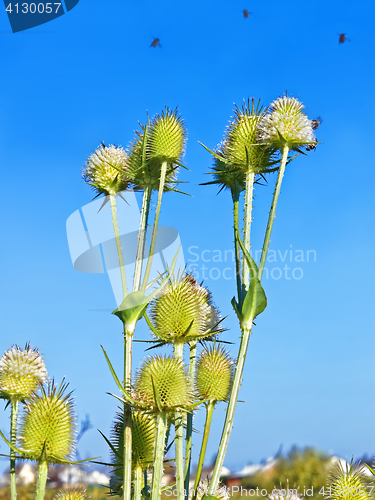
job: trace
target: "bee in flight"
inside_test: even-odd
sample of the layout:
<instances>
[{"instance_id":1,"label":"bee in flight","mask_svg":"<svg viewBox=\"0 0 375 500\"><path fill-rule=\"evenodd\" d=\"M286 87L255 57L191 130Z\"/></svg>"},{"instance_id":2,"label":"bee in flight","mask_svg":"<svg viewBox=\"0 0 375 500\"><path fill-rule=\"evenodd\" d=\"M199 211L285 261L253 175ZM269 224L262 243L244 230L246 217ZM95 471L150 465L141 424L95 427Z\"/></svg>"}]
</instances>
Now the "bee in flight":
<instances>
[{"instance_id":1,"label":"bee in flight","mask_svg":"<svg viewBox=\"0 0 375 500\"><path fill-rule=\"evenodd\" d=\"M346 37L346 34L345 33L341 33L340 35L339 33L339 44L342 44L347 41L351 41Z\"/></svg>"},{"instance_id":2,"label":"bee in flight","mask_svg":"<svg viewBox=\"0 0 375 500\"><path fill-rule=\"evenodd\" d=\"M313 131L314 130L315 130L319 127L322 122L321 116L316 119L311 121ZM305 146L306 151L311 151L316 149L318 143L316 142L317 143L312 143Z\"/></svg>"},{"instance_id":3,"label":"bee in flight","mask_svg":"<svg viewBox=\"0 0 375 500\"><path fill-rule=\"evenodd\" d=\"M151 44L150 47L156 48L157 46L161 47L160 43L160 39L158 38L154 38L154 39Z\"/></svg>"},{"instance_id":4,"label":"bee in flight","mask_svg":"<svg viewBox=\"0 0 375 500\"><path fill-rule=\"evenodd\" d=\"M246 19L248 18L250 14L253 14L246 9L243 9L242 13L243 13L244 18Z\"/></svg>"}]
</instances>

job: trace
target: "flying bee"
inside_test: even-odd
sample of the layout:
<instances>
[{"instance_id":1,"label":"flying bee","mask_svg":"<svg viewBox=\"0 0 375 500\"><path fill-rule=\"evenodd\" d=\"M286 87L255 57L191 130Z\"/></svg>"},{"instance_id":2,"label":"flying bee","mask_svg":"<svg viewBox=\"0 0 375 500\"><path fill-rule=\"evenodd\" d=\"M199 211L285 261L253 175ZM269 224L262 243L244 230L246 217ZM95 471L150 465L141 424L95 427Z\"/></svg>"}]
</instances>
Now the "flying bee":
<instances>
[{"instance_id":1,"label":"flying bee","mask_svg":"<svg viewBox=\"0 0 375 500\"><path fill-rule=\"evenodd\" d=\"M243 9L242 13L243 13L244 18L246 19L248 18L250 14L253 14L246 9Z\"/></svg>"},{"instance_id":2,"label":"flying bee","mask_svg":"<svg viewBox=\"0 0 375 500\"><path fill-rule=\"evenodd\" d=\"M351 41L346 37L346 34L345 33L341 33L340 35L339 33L339 44L342 44L347 41Z\"/></svg>"},{"instance_id":3,"label":"flying bee","mask_svg":"<svg viewBox=\"0 0 375 500\"><path fill-rule=\"evenodd\" d=\"M160 43L160 39L158 38L154 38L154 39L151 44L150 47L156 48L157 46L161 47Z\"/></svg>"},{"instance_id":4,"label":"flying bee","mask_svg":"<svg viewBox=\"0 0 375 500\"><path fill-rule=\"evenodd\" d=\"M316 142L317 143L312 143L305 146L306 151L312 151L316 149L318 143Z\"/></svg>"},{"instance_id":5,"label":"flying bee","mask_svg":"<svg viewBox=\"0 0 375 500\"><path fill-rule=\"evenodd\" d=\"M102 141L100 145L102 148L106 148L106 146L104 142Z\"/></svg>"},{"instance_id":6,"label":"flying bee","mask_svg":"<svg viewBox=\"0 0 375 500\"><path fill-rule=\"evenodd\" d=\"M319 127L322 122L321 116L316 119L311 121L312 125L312 129L315 130Z\"/></svg>"}]
</instances>

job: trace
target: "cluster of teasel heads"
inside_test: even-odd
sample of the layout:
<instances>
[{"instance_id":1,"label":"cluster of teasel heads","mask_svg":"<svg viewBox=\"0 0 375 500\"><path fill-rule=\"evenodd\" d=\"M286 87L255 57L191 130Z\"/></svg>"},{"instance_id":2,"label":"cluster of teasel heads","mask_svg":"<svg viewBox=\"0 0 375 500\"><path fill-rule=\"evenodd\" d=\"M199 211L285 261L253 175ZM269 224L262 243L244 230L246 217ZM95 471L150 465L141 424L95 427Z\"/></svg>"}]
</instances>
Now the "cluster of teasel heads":
<instances>
[{"instance_id":1,"label":"cluster of teasel heads","mask_svg":"<svg viewBox=\"0 0 375 500\"><path fill-rule=\"evenodd\" d=\"M42 500L44 496L49 464L60 464L65 465L72 464L71 457L74 450L76 419L71 393L67 393L67 384L63 381L58 387L53 381L49 380L44 360L38 349L32 348L28 343L23 350L18 346L13 346L0 358L0 397L5 400L11 408L11 414L10 441L1 433L10 450L11 499L15 500L17 496L16 486L15 463L16 459L32 460L38 462L38 478L36 488L36 500ZM55 499L67 499L82 500L86 498L83 490L61 491ZM19 419L19 402L23 405L22 412Z\"/></svg>"}]
</instances>

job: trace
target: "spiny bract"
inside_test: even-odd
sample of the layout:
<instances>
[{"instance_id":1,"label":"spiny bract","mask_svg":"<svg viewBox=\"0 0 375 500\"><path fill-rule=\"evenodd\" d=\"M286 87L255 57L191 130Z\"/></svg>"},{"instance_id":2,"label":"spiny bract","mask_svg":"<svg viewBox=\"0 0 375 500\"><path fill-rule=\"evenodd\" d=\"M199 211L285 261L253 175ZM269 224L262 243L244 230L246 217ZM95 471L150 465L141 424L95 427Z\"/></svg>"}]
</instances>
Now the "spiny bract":
<instances>
[{"instance_id":1,"label":"spiny bract","mask_svg":"<svg viewBox=\"0 0 375 500\"><path fill-rule=\"evenodd\" d=\"M156 331L155 332L159 338L166 342L188 342L194 340L198 340L212 335L218 332L217 328L220 318L217 310L211 303L211 296L209 291L204 287L200 285L189 275L185 275L180 279L171 282L153 302L151 306L151 318Z\"/></svg>"},{"instance_id":2,"label":"spiny bract","mask_svg":"<svg viewBox=\"0 0 375 500\"><path fill-rule=\"evenodd\" d=\"M41 395L34 395L25 408L25 413L22 417L21 428L19 438L22 444L23 449L37 461L45 454L45 459L50 463L57 463L68 459L73 450L75 433L75 416L71 393L63 396L68 384L63 383L57 388L53 383L48 386L47 392L43 387Z\"/></svg>"},{"instance_id":3,"label":"spiny bract","mask_svg":"<svg viewBox=\"0 0 375 500\"><path fill-rule=\"evenodd\" d=\"M127 155L123 148L112 145L106 146L103 143L95 152L90 155L82 172L82 178L100 194L108 195L117 193L124 190L128 187L130 180L127 167Z\"/></svg>"},{"instance_id":4,"label":"spiny bract","mask_svg":"<svg viewBox=\"0 0 375 500\"><path fill-rule=\"evenodd\" d=\"M307 144L316 143L316 139L314 135L312 122L303 111L304 106L296 99L292 97L283 96L274 101L270 106L271 112L267 113L259 122L258 127L258 139L263 142L269 145L278 148L282 148L286 144L291 150Z\"/></svg>"},{"instance_id":5,"label":"spiny bract","mask_svg":"<svg viewBox=\"0 0 375 500\"><path fill-rule=\"evenodd\" d=\"M59 491L55 497L54 496L53 500L86 500L87 498L86 493L86 489L73 488L71 489L66 489Z\"/></svg>"},{"instance_id":6,"label":"spiny bract","mask_svg":"<svg viewBox=\"0 0 375 500\"><path fill-rule=\"evenodd\" d=\"M231 388L233 373L233 365L234 363L229 354L225 349L220 346L211 346L204 349L199 358L197 366L196 385L199 396L203 399L208 399L212 401L227 401Z\"/></svg>"},{"instance_id":7,"label":"spiny bract","mask_svg":"<svg viewBox=\"0 0 375 500\"><path fill-rule=\"evenodd\" d=\"M363 474L364 468L358 463L354 463L352 459L349 465L346 461L344 466L340 461L336 467L335 467L330 475L328 483L328 493L327 498L334 500L368 500L369 496L366 481L366 479Z\"/></svg>"},{"instance_id":8,"label":"spiny bract","mask_svg":"<svg viewBox=\"0 0 375 500\"><path fill-rule=\"evenodd\" d=\"M146 359L143 363L136 377L135 384L135 392L138 398L143 402L149 405L151 410L165 412L173 409L184 408L188 406L191 402L192 398L189 387L189 383L183 363L171 357L165 357L157 356ZM159 403L155 397L155 391L158 395ZM161 406L158 410L158 402Z\"/></svg>"},{"instance_id":9,"label":"spiny bract","mask_svg":"<svg viewBox=\"0 0 375 500\"><path fill-rule=\"evenodd\" d=\"M23 351L19 346L13 346L10 350L6 351L0 360L0 395L6 398L13 398L22 399L30 397L40 384L43 384L47 378L47 372L43 358L37 349L32 349L28 343Z\"/></svg>"}]
</instances>

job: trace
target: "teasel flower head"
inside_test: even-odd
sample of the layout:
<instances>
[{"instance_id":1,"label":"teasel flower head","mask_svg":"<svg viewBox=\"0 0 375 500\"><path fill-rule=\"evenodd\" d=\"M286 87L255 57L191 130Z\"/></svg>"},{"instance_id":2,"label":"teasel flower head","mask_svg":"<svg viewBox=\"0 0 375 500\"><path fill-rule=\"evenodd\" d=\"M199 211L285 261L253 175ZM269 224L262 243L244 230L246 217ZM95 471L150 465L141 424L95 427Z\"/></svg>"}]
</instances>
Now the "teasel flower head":
<instances>
[{"instance_id":1,"label":"teasel flower head","mask_svg":"<svg viewBox=\"0 0 375 500\"><path fill-rule=\"evenodd\" d=\"M197 489L196 500L204 500L209 498L211 500L215 499L220 500L229 500L230 496L230 492L228 487L220 483L215 491L209 491L209 479L200 482ZM192 489L189 495L189 500L192 500L194 491Z\"/></svg>"},{"instance_id":2,"label":"teasel flower head","mask_svg":"<svg viewBox=\"0 0 375 500\"><path fill-rule=\"evenodd\" d=\"M137 373L134 386L136 398L143 403L147 404L151 411L166 413L177 410L182 410L188 407L192 403L193 395L191 394L189 382L185 368L182 362L172 357L168 357L154 356L145 360Z\"/></svg>"},{"instance_id":3,"label":"teasel flower head","mask_svg":"<svg viewBox=\"0 0 375 500\"><path fill-rule=\"evenodd\" d=\"M48 375L43 358L37 348L31 348L28 343L23 350L18 346L13 346L10 350L6 351L0 360L0 396L7 399L15 398L16 399L28 399L38 387L46 381Z\"/></svg>"},{"instance_id":4,"label":"teasel flower head","mask_svg":"<svg viewBox=\"0 0 375 500\"><path fill-rule=\"evenodd\" d=\"M268 499L271 500L302 500L302 495L298 493L298 489L291 489L289 488L289 484L286 485L288 486L284 489L280 487L280 489L274 489L271 494L268 495Z\"/></svg>"},{"instance_id":5,"label":"teasel flower head","mask_svg":"<svg viewBox=\"0 0 375 500\"><path fill-rule=\"evenodd\" d=\"M134 469L138 467L143 470L152 466L154 457L154 447L156 427L155 419L154 415L135 410L132 413L132 465ZM123 464L124 442L124 413L118 413L112 428L112 436L111 443L115 451L111 454L113 471L110 484L111 490L114 494L121 495L123 483Z\"/></svg>"},{"instance_id":6,"label":"teasel flower head","mask_svg":"<svg viewBox=\"0 0 375 500\"><path fill-rule=\"evenodd\" d=\"M159 189L159 183L162 163L167 161L167 167L164 191L176 190L175 188L178 183L177 178L177 170L182 161L185 149L186 139L186 129L183 121L178 113L177 107L173 112L166 107L165 111L157 115L144 126L140 124L141 130L136 132L136 136L129 149L129 171L133 180L134 188L138 190L148 187L154 190Z\"/></svg>"},{"instance_id":7,"label":"teasel flower head","mask_svg":"<svg viewBox=\"0 0 375 500\"><path fill-rule=\"evenodd\" d=\"M59 491L55 497L54 496L53 500L85 500L89 497L86 496L86 489L84 488L67 488L69 489L64 489Z\"/></svg>"},{"instance_id":8,"label":"teasel flower head","mask_svg":"<svg viewBox=\"0 0 375 500\"><path fill-rule=\"evenodd\" d=\"M22 417L19 438L27 457L38 461L44 459L50 463L63 464L68 463L74 448L76 428L76 420L71 393L64 394L68 385L63 381L58 388L53 382L48 385L47 389L42 387L41 394L34 394L26 406L24 415Z\"/></svg>"},{"instance_id":9,"label":"teasel flower head","mask_svg":"<svg viewBox=\"0 0 375 500\"><path fill-rule=\"evenodd\" d=\"M211 299L211 295L208 289L198 284L191 275L184 275L180 278L172 279L162 292L151 304L151 319L154 327L153 331L155 335L163 341L170 343L189 342L195 340L200 340L214 335L219 332L218 326L220 322L220 316L216 308L212 303Z\"/></svg>"},{"instance_id":10,"label":"teasel flower head","mask_svg":"<svg viewBox=\"0 0 375 500\"><path fill-rule=\"evenodd\" d=\"M270 106L269 112L263 116L258 125L258 140L280 150L286 145L291 149L297 149L301 146L305 146L309 144L316 144L316 139L313 132L313 123L303 111L304 107L302 103L293 97L283 96L275 100Z\"/></svg>"},{"instance_id":11,"label":"teasel flower head","mask_svg":"<svg viewBox=\"0 0 375 500\"><path fill-rule=\"evenodd\" d=\"M86 183L92 186L98 194L102 194L109 195L118 193L128 188L131 181L129 177L130 173L127 166L128 160L127 155L123 148L119 146L112 145L106 146L103 142L88 158L82 172L82 176Z\"/></svg>"},{"instance_id":12,"label":"teasel flower head","mask_svg":"<svg viewBox=\"0 0 375 500\"><path fill-rule=\"evenodd\" d=\"M340 461L334 468L329 477L328 484L328 493L326 497L333 500L369 500L366 477L364 475L364 467L359 464L361 463L353 463L352 459L350 463L346 462L344 466Z\"/></svg>"},{"instance_id":13,"label":"teasel flower head","mask_svg":"<svg viewBox=\"0 0 375 500\"><path fill-rule=\"evenodd\" d=\"M214 345L209 347L205 347L200 356L197 364L196 385L198 394L201 399L208 399L211 401L227 401L229 396L232 384L234 362L227 351L221 346Z\"/></svg>"}]
</instances>

